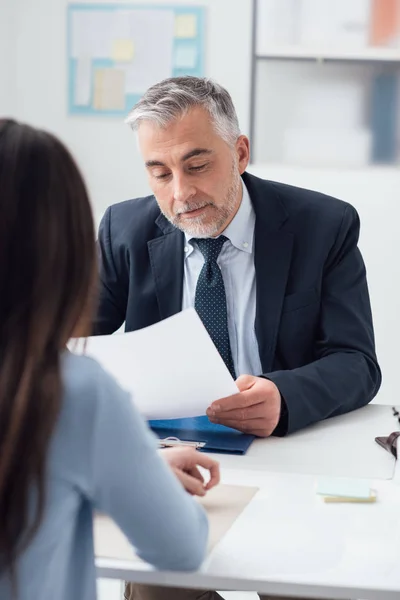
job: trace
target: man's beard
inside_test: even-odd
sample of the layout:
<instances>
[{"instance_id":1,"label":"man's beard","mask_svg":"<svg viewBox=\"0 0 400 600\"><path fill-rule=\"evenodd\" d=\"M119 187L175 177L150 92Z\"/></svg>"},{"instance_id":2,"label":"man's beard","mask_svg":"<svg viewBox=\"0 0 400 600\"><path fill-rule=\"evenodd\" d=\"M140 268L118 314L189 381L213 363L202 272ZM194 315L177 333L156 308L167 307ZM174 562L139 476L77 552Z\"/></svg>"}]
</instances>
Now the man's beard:
<instances>
[{"instance_id":1,"label":"man's beard","mask_svg":"<svg viewBox=\"0 0 400 600\"><path fill-rule=\"evenodd\" d=\"M240 176L236 170L233 171L233 176L231 184L227 192L222 206L217 206L212 202L198 199L187 202L180 206L179 211L174 215L169 215L162 211L164 215L170 223L191 237L200 238L206 238L213 237L222 232L237 207L239 188L240 190ZM213 207L203 215L199 215L190 219L182 219L180 215L206 206ZM212 217L210 220L210 213L212 213Z\"/></svg>"}]
</instances>

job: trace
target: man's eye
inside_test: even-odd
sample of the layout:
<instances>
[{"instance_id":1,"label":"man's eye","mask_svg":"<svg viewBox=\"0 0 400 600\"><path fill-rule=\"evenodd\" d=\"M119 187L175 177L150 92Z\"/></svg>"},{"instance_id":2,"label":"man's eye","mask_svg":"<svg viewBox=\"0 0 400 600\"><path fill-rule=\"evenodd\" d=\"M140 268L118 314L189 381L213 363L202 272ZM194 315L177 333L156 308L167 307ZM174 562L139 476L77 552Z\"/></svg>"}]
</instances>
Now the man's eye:
<instances>
[{"instance_id":1,"label":"man's eye","mask_svg":"<svg viewBox=\"0 0 400 600\"><path fill-rule=\"evenodd\" d=\"M200 171L206 167L207 165L207 163L204 164L190 167L190 171Z\"/></svg>"},{"instance_id":2,"label":"man's eye","mask_svg":"<svg viewBox=\"0 0 400 600\"><path fill-rule=\"evenodd\" d=\"M156 179L163 180L161 179L165 179L170 175L167 173L163 173L161 174L156 174L154 175Z\"/></svg>"}]
</instances>

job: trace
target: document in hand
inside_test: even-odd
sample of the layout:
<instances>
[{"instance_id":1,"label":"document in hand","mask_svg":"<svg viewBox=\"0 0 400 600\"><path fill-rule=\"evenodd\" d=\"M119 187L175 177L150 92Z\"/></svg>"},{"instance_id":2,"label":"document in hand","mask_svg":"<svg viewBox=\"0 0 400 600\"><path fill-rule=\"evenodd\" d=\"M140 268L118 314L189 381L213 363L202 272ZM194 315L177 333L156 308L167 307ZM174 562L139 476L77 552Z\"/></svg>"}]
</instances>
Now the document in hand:
<instances>
[{"instance_id":1,"label":"document in hand","mask_svg":"<svg viewBox=\"0 0 400 600\"><path fill-rule=\"evenodd\" d=\"M195 310L188 309L158 323L140 330L123 334L85 338L70 341L68 349L78 354L85 354L95 359L117 380L121 387L132 393L135 404L146 419L167 419L191 417L204 415L207 408L214 400L239 392L236 385Z\"/></svg>"}]
</instances>

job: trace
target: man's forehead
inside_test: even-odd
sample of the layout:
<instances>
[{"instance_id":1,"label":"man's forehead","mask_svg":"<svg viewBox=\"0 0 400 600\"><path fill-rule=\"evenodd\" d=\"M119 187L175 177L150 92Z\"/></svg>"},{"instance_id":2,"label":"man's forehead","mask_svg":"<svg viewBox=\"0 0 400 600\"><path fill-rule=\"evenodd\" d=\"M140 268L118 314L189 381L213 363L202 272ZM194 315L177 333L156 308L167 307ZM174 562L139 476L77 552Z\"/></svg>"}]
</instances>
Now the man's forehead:
<instances>
[{"instance_id":1,"label":"man's forehead","mask_svg":"<svg viewBox=\"0 0 400 600\"><path fill-rule=\"evenodd\" d=\"M205 139L215 137L215 133L211 119L208 113L202 109L194 108L183 115L171 121L164 125L160 125L157 121L153 121L149 119L144 120L139 126L138 131L139 141L146 141L157 144L167 143L174 140L178 143L184 143L185 141Z\"/></svg>"},{"instance_id":2,"label":"man's forehead","mask_svg":"<svg viewBox=\"0 0 400 600\"><path fill-rule=\"evenodd\" d=\"M162 128L153 123L150 124L142 123L138 131L140 149L146 160L161 160L166 157L172 156L179 160L186 160L194 156L210 154L217 150L218 138L212 128L209 132L203 128L195 126L191 127L170 127Z\"/></svg>"}]
</instances>

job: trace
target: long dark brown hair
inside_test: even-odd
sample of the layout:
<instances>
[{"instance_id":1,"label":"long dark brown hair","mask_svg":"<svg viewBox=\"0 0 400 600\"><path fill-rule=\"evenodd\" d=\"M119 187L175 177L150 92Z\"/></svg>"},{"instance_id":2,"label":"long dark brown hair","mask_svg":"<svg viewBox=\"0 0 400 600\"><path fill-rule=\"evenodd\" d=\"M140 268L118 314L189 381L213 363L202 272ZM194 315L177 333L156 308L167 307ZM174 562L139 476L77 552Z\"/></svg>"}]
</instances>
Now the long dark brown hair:
<instances>
[{"instance_id":1,"label":"long dark brown hair","mask_svg":"<svg viewBox=\"0 0 400 600\"><path fill-rule=\"evenodd\" d=\"M0 120L0 570L9 572L15 588L16 560L31 539L41 522L45 505L46 479L46 455L62 402L62 385L60 369L61 354L68 340L83 322L90 323L95 264L95 235L90 205L84 182L70 153L54 136L10 120Z\"/></svg>"}]
</instances>

